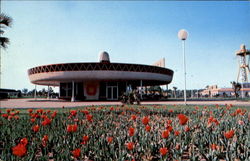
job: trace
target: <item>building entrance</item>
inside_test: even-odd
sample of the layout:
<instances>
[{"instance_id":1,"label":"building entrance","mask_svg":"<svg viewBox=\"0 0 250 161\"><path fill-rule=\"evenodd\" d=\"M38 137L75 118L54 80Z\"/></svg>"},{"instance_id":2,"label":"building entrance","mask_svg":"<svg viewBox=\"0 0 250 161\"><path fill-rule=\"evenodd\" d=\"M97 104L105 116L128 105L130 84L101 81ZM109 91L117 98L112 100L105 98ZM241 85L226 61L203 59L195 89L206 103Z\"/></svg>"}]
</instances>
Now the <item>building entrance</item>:
<instances>
[{"instance_id":1,"label":"building entrance","mask_svg":"<svg viewBox=\"0 0 250 161\"><path fill-rule=\"evenodd\" d=\"M107 86L107 90L105 91L107 91L106 96L107 100L118 100L118 86Z\"/></svg>"}]
</instances>

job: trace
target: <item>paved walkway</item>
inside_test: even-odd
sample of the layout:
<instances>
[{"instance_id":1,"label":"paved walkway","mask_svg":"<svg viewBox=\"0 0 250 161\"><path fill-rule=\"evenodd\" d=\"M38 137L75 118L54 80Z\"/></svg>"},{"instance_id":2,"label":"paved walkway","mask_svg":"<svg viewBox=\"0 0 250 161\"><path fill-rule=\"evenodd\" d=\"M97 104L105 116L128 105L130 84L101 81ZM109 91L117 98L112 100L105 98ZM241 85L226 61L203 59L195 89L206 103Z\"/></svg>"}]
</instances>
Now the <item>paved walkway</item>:
<instances>
[{"instance_id":1,"label":"paved walkway","mask_svg":"<svg viewBox=\"0 0 250 161\"><path fill-rule=\"evenodd\" d=\"M51 100L45 99L39 99L35 100L34 98L29 98L31 99L11 99L1 100L0 103L0 108L53 108L70 107L88 106L97 105L121 105L121 102L117 101L94 101L76 102L72 102L55 99L49 99ZM224 101L188 101L187 104L190 105L216 105L216 104L220 105L231 104L235 106L249 106L250 108L250 102L237 101L231 100L228 100ZM143 105L147 105L151 104L160 105L164 104L165 105L174 105L174 104L178 105L182 105L185 103L182 101L144 101L140 103Z\"/></svg>"}]
</instances>

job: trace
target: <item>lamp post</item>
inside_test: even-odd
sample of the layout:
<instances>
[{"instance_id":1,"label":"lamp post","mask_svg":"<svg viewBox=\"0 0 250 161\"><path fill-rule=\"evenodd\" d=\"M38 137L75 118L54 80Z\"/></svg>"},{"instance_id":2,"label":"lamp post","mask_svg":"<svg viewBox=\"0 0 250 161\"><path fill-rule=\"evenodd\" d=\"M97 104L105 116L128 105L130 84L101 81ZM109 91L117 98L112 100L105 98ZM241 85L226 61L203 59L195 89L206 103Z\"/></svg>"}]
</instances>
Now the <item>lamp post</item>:
<instances>
[{"instance_id":1,"label":"lamp post","mask_svg":"<svg viewBox=\"0 0 250 161\"><path fill-rule=\"evenodd\" d=\"M186 67L185 52L185 41L187 38L188 34L186 30L182 29L178 32L178 37L181 41L182 40L183 56L183 60L184 76L184 102L186 106Z\"/></svg>"}]
</instances>

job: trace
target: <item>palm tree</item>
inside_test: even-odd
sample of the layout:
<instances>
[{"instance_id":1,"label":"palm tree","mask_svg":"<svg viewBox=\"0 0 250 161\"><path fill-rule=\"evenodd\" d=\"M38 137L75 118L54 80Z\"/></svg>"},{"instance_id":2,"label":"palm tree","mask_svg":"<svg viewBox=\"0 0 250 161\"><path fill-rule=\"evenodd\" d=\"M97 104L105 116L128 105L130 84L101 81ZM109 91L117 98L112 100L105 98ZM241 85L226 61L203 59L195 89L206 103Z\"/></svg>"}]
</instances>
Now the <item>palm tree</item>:
<instances>
[{"instance_id":1,"label":"palm tree","mask_svg":"<svg viewBox=\"0 0 250 161\"><path fill-rule=\"evenodd\" d=\"M231 82L233 90L234 90L235 96L237 100L238 94L238 90L239 92L241 88L241 84L237 82L237 84L234 80L233 82Z\"/></svg>"},{"instance_id":2,"label":"palm tree","mask_svg":"<svg viewBox=\"0 0 250 161\"><path fill-rule=\"evenodd\" d=\"M0 15L0 34L1 36L4 32L4 31L3 29L7 27L11 27L12 21L13 21L12 18L2 13ZM6 47L7 49L7 44L9 43L9 39L6 37L4 37L0 36L0 47L5 49Z\"/></svg>"},{"instance_id":3,"label":"palm tree","mask_svg":"<svg viewBox=\"0 0 250 161\"><path fill-rule=\"evenodd\" d=\"M0 50L1 48L5 49L7 48L7 44L9 44L9 39L6 37L2 37L2 35L4 32L4 30L3 29L7 27L11 27L12 21L13 21L12 18L2 13L0 13ZM1 51L0 53L0 82L1 80ZM1 82L0 84L0 89L1 87Z\"/></svg>"}]
</instances>

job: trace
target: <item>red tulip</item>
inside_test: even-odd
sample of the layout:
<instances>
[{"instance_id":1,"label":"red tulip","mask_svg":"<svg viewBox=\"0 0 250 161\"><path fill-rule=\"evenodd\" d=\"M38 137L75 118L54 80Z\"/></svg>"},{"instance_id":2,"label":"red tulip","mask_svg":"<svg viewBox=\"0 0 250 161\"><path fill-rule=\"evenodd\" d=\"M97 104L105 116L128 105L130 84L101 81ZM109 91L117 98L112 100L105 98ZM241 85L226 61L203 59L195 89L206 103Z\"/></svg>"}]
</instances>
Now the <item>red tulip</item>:
<instances>
[{"instance_id":1,"label":"red tulip","mask_svg":"<svg viewBox=\"0 0 250 161\"><path fill-rule=\"evenodd\" d=\"M42 139L42 140L47 142L48 140L48 135L44 135Z\"/></svg>"},{"instance_id":2,"label":"red tulip","mask_svg":"<svg viewBox=\"0 0 250 161\"><path fill-rule=\"evenodd\" d=\"M191 129L187 126L186 125L184 131L187 132L191 131L189 130Z\"/></svg>"},{"instance_id":3,"label":"red tulip","mask_svg":"<svg viewBox=\"0 0 250 161\"><path fill-rule=\"evenodd\" d=\"M11 111L11 109L6 109L6 112L9 114Z\"/></svg>"},{"instance_id":4,"label":"red tulip","mask_svg":"<svg viewBox=\"0 0 250 161\"><path fill-rule=\"evenodd\" d=\"M38 132L40 128L39 125L34 125L32 128L32 129L34 132Z\"/></svg>"},{"instance_id":5,"label":"red tulip","mask_svg":"<svg viewBox=\"0 0 250 161\"><path fill-rule=\"evenodd\" d=\"M27 138L23 138L20 140L20 144L24 145L25 147L28 143L28 139Z\"/></svg>"},{"instance_id":6,"label":"red tulip","mask_svg":"<svg viewBox=\"0 0 250 161\"><path fill-rule=\"evenodd\" d=\"M42 114L43 113L43 109L39 109L35 112L38 113Z\"/></svg>"},{"instance_id":7,"label":"red tulip","mask_svg":"<svg viewBox=\"0 0 250 161\"><path fill-rule=\"evenodd\" d=\"M14 119L18 120L20 117L18 116L14 116Z\"/></svg>"},{"instance_id":8,"label":"red tulip","mask_svg":"<svg viewBox=\"0 0 250 161\"><path fill-rule=\"evenodd\" d=\"M43 114L44 115L39 116L43 119L48 118L47 116Z\"/></svg>"},{"instance_id":9,"label":"red tulip","mask_svg":"<svg viewBox=\"0 0 250 161\"><path fill-rule=\"evenodd\" d=\"M89 136L85 135L87 136L83 136L83 140L86 141L90 140L89 139Z\"/></svg>"},{"instance_id":10,"label":"red tulip","mask_svg":"<svg viewBox=\"0 0 250 161\"><path fill-rule=\"evenodd\" d=\"M86 115L90 114L89 113L89 112L90 111L86 110L81 111Z\"/></svg>"},{"instance_id":11,"label":"red tulip","mask_svg":"<svg viewBox=\"0 0 250 161\"><path fill-rule=\"evenodd\" d=\"M76 116L77 112L76 110L71 110L70 113L72 116Z\"/></svg>"},{"instance_id":12,"label":"red tulip","mask_svg":"<svg viewBox=\"0 0 250 161\"><path fill-rule=\"evenodd\" d=\"M150 132L151 128L149 125L146 125L145 130L148 132Z\"/></svg>"},{"instance_id":13,"label":"red tulip","mask_svg":"<svg viewBox=\"0 0 250 161\"><path fill-rule=\"evenodd\" d=\"M215 144L211 144L210 147L212 150L217 150L218 148L219 147Z\"/></svg>"},{"instance_id":14,"label":"red tulip","mask_svg":"<svg viewBox=\"0 0 250 161\"><path fill-rule=\"evenodd\" d=\"M16 113L10 113L11 116L15 116Z\"/></svg>"},{"instance_id":15,"label":"red tulip","mask_svg":"<svg viewBox=\"0 0 250 161\"><path fill-rule=\"evenodd\" d=\"M44 135L42 139L42 145L45 147L47 144L48 139L48 135Z\"/></svg>"},{"instance_id":16,"label":"red tulip","mask_svg":"<svg viewBox=\"0 0 250 161\"><path fill-rule=\"evenodd\" d=\"M17 146L13 147L12 148L12 154L16 156L21 157L25 156L27 151L26 146L22 144L18 144Z\"/></svg>"},{"instance_id":17,"label":"red tulip","mask_svg":"<svg viewBox=\"0 0 250 161\"><path fill-rule=\"evenodd\" d=\"M89 122L92 122L93 116L89 114L87 115L86 116L86 117Z\"/></svg>"},{"instance_id":18,"label":"red tulip","mask_svg":"<svg viewBox=\"0 0 250 161\"><path fill-rule=\"evenodd\" d=\"M167 124L169 125L172 124L172 120L167 120Z\"/></svg>"},{"instance_id":19,"label":"red tulip","mask_svg":"<svg viewBox=\"0 0 250 161\"><path fill-rule=\"evenodd\" d=\"M135 132L135 129L131 127L129 129L129 136L133 136Z\"/></svg>"},{"instance_id":20,"label":"red tulip","mask_svg":"<svg viewBox=\"0 0 250 161\"><path fill-rule=\"evenodd\" d=\"M159 150L161 155L164 156L168 153L168 149L164 147L163 148L159 148L161 149Z\"/></svg>"},{"instance_id":21,"label":"red tulip","mask_svg":"<svg viewBox=\"0 0 250 161\"><path fill-rule=\"evenodd\" d=\"M84 135L82 139L84 140L80 143L83 144L85 144L83 145L87 144L87 143L89 140L89 136L86 135L85 137Z\"/></svg>"},{"instance_id":22,"label":"red tulip","mask_svg":"<svg viewBox=\"0 0 250 161\"><path fill-rule=\"evenodd\" d=\"M8 118L8 114L2 114L2 117L7 119Z\"/></svg>"},{"instance_id":23,"label":"red tulip","mask_svg":"<svg viewBox=\"0 0 250 161\"><path fill-rule=\"evenodd\" d=\"M174 134L176 136L177 136L181 133L179 131L175 131Z\"/></svg>"},{"instance_id":24,"label":"red tulip","mask_svg":"<svg viewBox=\"0 0 250 161\"><path fill-rule=\"evenodd\" d=\"M239 108L238 109L237 108L235 112L237 113L235 114L239 114L243 111Z\"/></svg>"},{"instance_id":25,"label":"red tulip","mask_svg":"<svg viewBox=\"0 0 250 161\"><path fill-rule=\"evenodd\" d=\"M41 124L44 126L52 124L51 123L51 119L47 118L45 118L44 121L43 120Z\"/></svg>"},{"instance_id":26,"label":"red tulip","mask_svg":"<svg viewBox=\"0 0 250 161\"><path fill-rule=\"evenodd\" d=\"M107 139L108 143L112 143L113 139L113 137L108 137Z\"/></svg>"},{"instance_id":27,"label":"red tulip","mask_svg":"<svg viewBox=\"0 0 250 161\"><path fill-rule=\"evenodd\" d=\"M162 132L162 137L165 139L169 137L169 132L170 131L166 130Z\"/></svg>"},{"instance_id":28,"label":"red tulip","mask_svg":"<svg viewBox=\"0 0 250 161\"><path fill-rule=\"evenodd\" d=\"M136 115L131 115L131 119L135 121L137 117Z\"/></svg>"},{"instance_id":29,"label":"red tulip","mask_svg":"<svg viewBox=\"0 0 250 161\"><path fill-rule=\"evenodd\" d=\"M179 114L178 116L180 125L185 125L187 123L188 119L188 117L183 114Z\"/></svg>"},{"instance_id":30,"label":"red tulip","mask_svg":"<svg viewBox=\"0 0 250 161\"><path fill-rule=\"evenodd\" d=\"M128 144L127 142L127 149L129 150L133 150L134 146L134 143L133 142L129 142Z\"/></svg>"},{"instance_id":31,"label":"red tulip","mask_svg":"<svg viewBox=\"0 0 250 161\"><path fill-rule=\"evenodd\" d=\"M232 130L225 132L224 135L227 139L229 139L233 137L234 135L234 130Z\"/></svg>"},{"instance_id":32,"label":"red tulip","mask_svg":"<svg viewBox=\"0 0 250 161\"><path fill-rule=\"evenodd\" d=\"M147 125L148 124L150 119L147 117L145 117L142 119L142 123L145 125Z\"/></svg>"},{"instance_id":33,"label":"red tulip","mask_svg":"<svg viewBox=\"0 0 250 161\"><path fill-rule=\"evenodd\" d=\"M81 153L81 149L79 148L77 149L76 149L72 151L72 155L76 158L79 158Z\"/></svg>"},{"instance_id":34,"label":"red tulip","mask_svg":"<svg viewBox=\"0 0 250 161\"><path fill-rule=\"evenodd\" d=\"M30 120L31 122L35 122L35 118L31 118Z\"/></svg>"},{"instance_id":35,"label":"red tulip","mask_svg":"<svg viewBox=\"0 0 250 161\"><path fill-rule=\"evenodd\" d=\"M72 124L74 125L68 125L67 128L67 132L76 132L78 127L77 124Z\"/></svg>"},{"instance_id":36,"label":"red tulip","mask_svg":"<svg viewBox=\"0 0 250 161\"><path fill-rule=\"evenodd\" d=\"M9 115L8 118L8 120L10 120L14 117L10 115Z\"/></svg>"},{"instance_id":37,"label":"red tulip","mask_svg":"<svg viewBox=\"0 0 250 161\"><path fill-rule=\"evenodd\" d=\"M169 132L171 132L173 129L174 128L170 125L169 125L166 127Z\"/></svg>"},{"instance_id":38,"label":"red tulip","mask_svg":"<svg viewBox=\"0 0 250 161\"><path fill-rule=\"evenodd\" d=\"M58 114L56 113L58 112L54 111L51 116L51 118L53 118Z\"/></svg>"}]
</instances>

